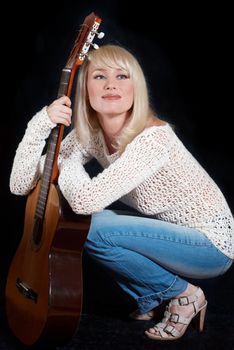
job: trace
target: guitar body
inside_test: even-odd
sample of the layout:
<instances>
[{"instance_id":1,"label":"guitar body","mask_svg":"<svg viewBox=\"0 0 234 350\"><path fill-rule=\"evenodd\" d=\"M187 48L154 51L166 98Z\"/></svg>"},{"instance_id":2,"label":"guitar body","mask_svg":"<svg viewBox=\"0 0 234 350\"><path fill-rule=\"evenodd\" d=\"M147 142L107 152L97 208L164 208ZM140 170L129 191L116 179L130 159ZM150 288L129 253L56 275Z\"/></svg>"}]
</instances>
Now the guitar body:
<instances>
[{"instance_id":1,"label":"guitar body","mask_svg":"<svg viewBox=\"0 0 234 350\"><path fill-rule=\"evenodd\" d=\"M88 232L90 221L90 216L80 216L64 209L61 204L61 195L56 186L52 184L49 190L47 205L40 240L37 245L33 240L34 220L36 204L40 185L40 181L37 186L28 197L26 206L24 232L20 243L10 267L6 288L6 312L10 328L19 340L26 345L31 345L44 339L48 342L57 343L63 343L73 336L78 327L82 308L83 283L82 278L82 256L83 246Z\"/></svg>"}]
</instances>

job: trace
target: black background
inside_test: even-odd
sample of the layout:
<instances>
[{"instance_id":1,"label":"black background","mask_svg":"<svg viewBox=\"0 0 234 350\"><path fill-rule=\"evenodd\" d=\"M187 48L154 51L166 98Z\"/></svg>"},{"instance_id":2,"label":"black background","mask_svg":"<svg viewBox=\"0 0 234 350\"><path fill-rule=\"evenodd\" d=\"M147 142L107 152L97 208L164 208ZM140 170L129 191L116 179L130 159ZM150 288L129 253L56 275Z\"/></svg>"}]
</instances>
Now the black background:
<instances>
[{"instance_id":1,"label":"black background","mask_svg":"<svg viewBox=\"0 0 234 350\"><path fill-rule=\"evenodd\" d=\"M165 2L157 2L153 5L149 1L139 4L123 1L64 1L50 2L43 1L27 4L20 2L2 13L9 24L2 29L2 80L5 93L2 103L4 110L2 117L3 130L1 140L1 152L5 161L3 169L6 180L9 176L11 164L15 149L23 135L27 122L36 111L56 97L61 71L65 63L80 25L88 14L94 10L103 20L99 30L106 32L104 39L94 41L100 44L109 43L118 43L127 47L137 56L145 71L154 107L176 126L180 135L194 154L199 159L222 188L231 203L232 201L232 167L231 160L232 152L231 103L231 78L231 35L230 8L217 5L206 5L193 2L188 5L172 4ZM8 184L4 182L3 189Z\"/></svg>"},{"instance_id":2,"label":"black background","mask_svg":"<svg viewBox=\"0 0 234 350\"><path fill-rule=\"evenodd\" d=\"M152 104L156 110L175 126L179 136L217 183L225 195L232 210L234 206L233 185L233 143L231 94L232 86L231 73L232 69L231 60L231 9L227 5L201 2L188 2L184 4L177 2L153 2L146 0L140 3L122 1L47 1L43 0L35 2L19 2L15 4L7 3L1 17L7 23L2 27L1 72L2 79L1 128L1 225L1 268L2 272L1 295L3 300L4 284L8 266L22 233L25 199L11 194L9 190L9 177L16 148L22 137L28 121L37 111L56 98L60 75L80 26L88 14L94 11L103 19L99 30L105 32L105 36L102 40L94 39L97 44L114 43L127 47L140 61L147 78Z\"/></svg>"},{"instance_id":3,"label":"black background","mask_svg":"<svg viewBox=\"0 0 234 350\"><path fill-rule=\"evenodd\" d=\"M80 26L88 14L94 11L103 19L99 30L105 32L105 36L102 40L94 39L98 44L113 43L123 45L132 51L138 58L145 72L150 92L151 101L155 109L176 126L177 132L186 145L220 186L233 209L233 135L231 121L231 34L230 9L226 6L213 5L192 2L187 5L164 2L137 4L125 1L91 1L81 2L70 0L53 2L43 1L27 4L21 1L15 5L6 4L6 10L2 14L8 23L2 30L2 80L4 91L2 102L1 164L1 199L4 222L10 224L18 218L17 208L21 208L21 199L10 194L8 185L10 171L15 151L22 137L28 121L38 110L56 98L61 71L67 60ZM12 234L9 231L5 239Z\"/></svg>"}]
</instances>

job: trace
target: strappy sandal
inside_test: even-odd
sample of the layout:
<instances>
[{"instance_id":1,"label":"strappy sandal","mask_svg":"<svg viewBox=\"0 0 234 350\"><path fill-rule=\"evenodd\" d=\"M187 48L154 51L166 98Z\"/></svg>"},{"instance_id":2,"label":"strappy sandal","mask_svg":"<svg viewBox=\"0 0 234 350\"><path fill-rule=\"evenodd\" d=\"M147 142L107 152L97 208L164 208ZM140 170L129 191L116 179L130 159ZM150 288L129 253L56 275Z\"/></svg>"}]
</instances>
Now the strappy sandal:
<instances>
[{"instance_id":1,"label":"strappy sandal","mask_svg":"<svg viewBox=\"0 0 234 350\"><path fill-rule=\"evenodd\" d=\"M184 296L177 298L172 299L166 309L163 320L155 325L152 329L144 332L149 338L157 340L175 340L180 338L183 336L191 321L197 321L195 325L198 331L202 332L204 328L204 323L207 306L207 301L205 300L203 305L199 307L198 300L203 294L202 288L198 288L193 294L188 296ZM176 305L181 306L185 306L191 304L193 305L194 311L190 317L185 317L181 316L177 313L171 313L170 310L171 306ZM172 322L175 324L182 324L183 326L181 330L177 330L175 326L172 325L168 322Z\"/></svg>"}]
</instances>

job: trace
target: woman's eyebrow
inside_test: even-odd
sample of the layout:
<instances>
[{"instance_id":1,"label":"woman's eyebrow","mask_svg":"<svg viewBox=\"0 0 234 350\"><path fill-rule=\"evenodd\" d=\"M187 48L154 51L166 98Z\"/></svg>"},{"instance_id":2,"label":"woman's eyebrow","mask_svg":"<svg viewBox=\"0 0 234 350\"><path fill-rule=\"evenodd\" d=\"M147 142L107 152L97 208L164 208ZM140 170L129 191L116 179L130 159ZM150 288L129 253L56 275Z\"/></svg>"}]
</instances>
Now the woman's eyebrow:
<instances>
[{"instance_id":1,"label":"woman's eyebrow","mask_svg":"<svg viewBox=\"0 0 234 350\"><path fill-rule=\"evenodd\" d=\"M96 68L91 69L91 73L98 71L105 72L109 71L108 70L108 68L94 67ZM126 69L117 67L116 68L112 68L112 69L117 71L118 72L127 72Z\"/></svg>"}]
</instances>

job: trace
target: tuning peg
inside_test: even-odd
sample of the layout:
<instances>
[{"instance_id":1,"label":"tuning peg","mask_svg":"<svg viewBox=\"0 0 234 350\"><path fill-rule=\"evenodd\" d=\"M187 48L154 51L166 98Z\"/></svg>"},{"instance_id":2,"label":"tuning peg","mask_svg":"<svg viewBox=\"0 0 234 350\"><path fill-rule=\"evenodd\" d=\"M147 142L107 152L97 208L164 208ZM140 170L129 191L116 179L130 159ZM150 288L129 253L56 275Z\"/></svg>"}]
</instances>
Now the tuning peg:
<instances>
[{"instance_id":1,"label":"tuning peg","mask_svg":"<svg viewBox=\"0 0 234 350\"><path fill-rule=\"evenodd\" d=\"M99 49L99 47L96 43L89 42L87 43L95 48L93 49Z\"/></svg>"},{"instance_id":2,"label":"tuning peg","mask_svg":"<svg viewBox=\"0 0 234 350\"><path fill-rule=\"evenodd\" d=\"M102 39L104 37L105 33L103 32L91 31L95 34L95 36L96 34L98 39Z\"/></svg>"}]
</instances>

